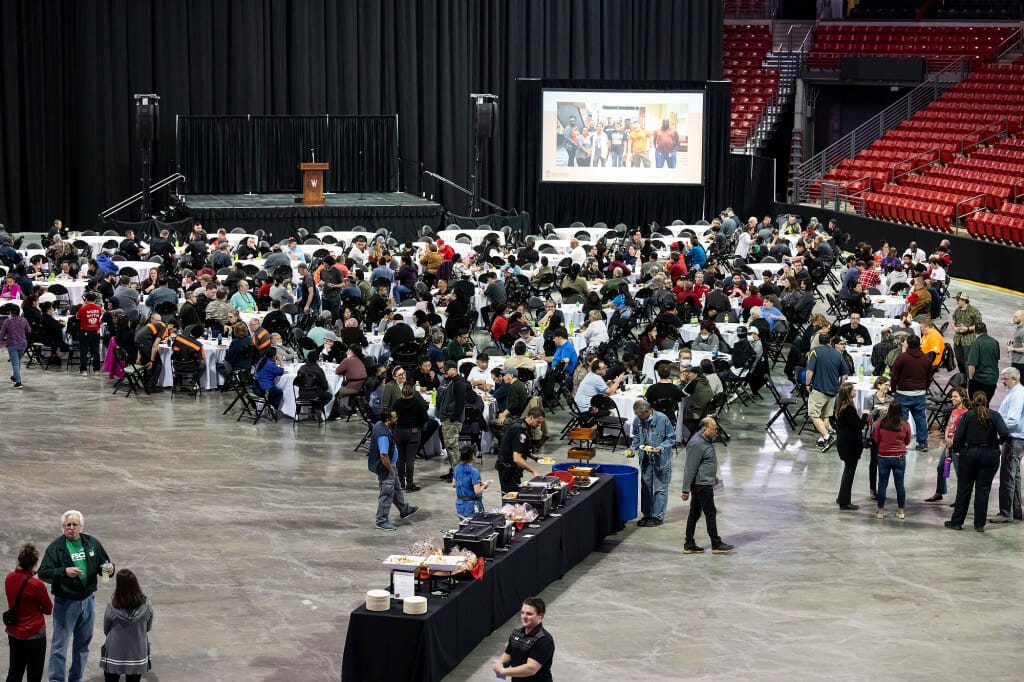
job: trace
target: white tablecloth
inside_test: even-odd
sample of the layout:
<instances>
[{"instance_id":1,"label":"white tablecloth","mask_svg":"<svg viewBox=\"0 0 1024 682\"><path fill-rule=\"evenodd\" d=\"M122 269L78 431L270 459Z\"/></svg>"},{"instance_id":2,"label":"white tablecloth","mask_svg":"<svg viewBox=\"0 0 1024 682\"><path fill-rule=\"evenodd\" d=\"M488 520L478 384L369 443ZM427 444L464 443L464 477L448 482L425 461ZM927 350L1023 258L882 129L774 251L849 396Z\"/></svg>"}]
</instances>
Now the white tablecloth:
<instances>
[{"instance_id":1,"label":"white tablecloth","mask_svg":"<svg viewBox=\"0 0 1024 682\"><path fill-rule=\"evenodd\" d=\"M888 317L897 318L908 308L905 298L899 296L884 295L880 296L870 296L871 306L876 309L883 311Z\"/></svg>"},{"instance_id":2,"label":"white tablecloth","mask_svg":"<svg viewBox=\"0 0 1024 682\"><path fill-rule=\"evenodd\" d=\"M457 230L442 230L437 233L437 237L442 240L447 244L455 244L458 235L465 234L471 238L473 246L479 245L483 240L486 235L491 234L496 235L499 244L504 245L504 237L503 233L499 231L478 229L461 229Z\"/></svg>"},{"instance_id":3,"label":"white tablecloth","mask_svg":"<svg viewBox=\"0 0 1024 682\"><path fill-rule=\"evenodd\" d=\"M294 419L295 415L295 398L293 386L299 364L295 363L285 363L285 374L277 378L275 385L283 391L282 401L279 410L283 414ZM330 392L334 394L339 390L343 382L343 378L334 374L338 365L331 363L321 363L328 383ZM329 414L333 406L334 397L325 406L325 414Z\"/></svg>"},{"instance_id":4,"label":"white tablecloth","mask_svg":"<svg viewBox=\"0 0 1024 682\"><path fill-rule=\"evenodd\" d=\"M671 350L660 351L656 359L650 352L645 356L642 371L644 376L652 383L658 379L655 375L655 367L658 362L667 360L674 364L678 364L678 352ZM727 362L731 361L731 355L727 353L721 352L715 356L709 351L697 351L692 353L691 366L697 366L705 359L711 360L720 359Z\"/></svg>"},{"instance_id":5,"label":"white tablecloth","mask_svg":"<svg viewBox=\"0 0 1024 682\"><path fill-rule=\"evenodd\" d=\"M227 349L227 344L218 348L216 341L201 340L204 351L204 365L200 381L201 389L210 390L224 384L216 370L216 363L222 361ZM171 363L171 357L172 351L170 345L162 344L159 351L162 364L161 377L159 385L165 387L173 386L173 375Z\"/></svg>"},{"instance_id":6,"label":"white tablecloth","mask_svg":"<svg viewBox=\"0 0 1024 682\"><path fill-rule=\"evenodd\" d=\"M677 237L685 230L689 230L700 237L711 233L711 225L663 225L660 229L669 231L673 236Z\"/></svg>"},{"instance_id":7,"label":"white tablecloth","mask_svg":"<svg viewBox=\"0 0 1024 682\"><path fill-rule=\"evenodd\" d=\"M874 346L852 346L848 344L846 348L854 363L854 368L853 373L856 375L871 375L873 371L873 366L871 360L871 354Z\"/></svg>"},{"instance_id":8,"label":"white tablecloth","mask_svg":"<svg viewBox=\"0 0 1024 682\"><path fill-rule=\"evenodd\" d=\"M873 343L878 343L881 339L881 333L882 329L900 325L898 319L886 318L861 318L861 324L869 331ZM920 335L920 328L918 322L912 322L912 328L914 334ZM849 319L841 321L840 325L847 324Z\"/></svg>"},{"instance_id":9,"label":"white tablecloth","mask_svg":"<svg viewBox=\"0 0 1024 682\"><path fill-rule=\"evenodd\" d=\"M54 284L59 284L63 286L67 289L69 298L71 305L83 304L84 300L84 295L86 286L86 282L82 280L69 280L55 279L53 282L47 281L39 284L49 287Z\"/></svg>"},{"instance_id":10,"label":"white tablecloth","mask_svg":"<svg viewBox=\"0 0 1024 682\"><path fill-rule=\"evenodd\" d=\"M734 345L738 339L735 332L737 328L742 325L735 323L725 323L716 323L716 325L722 337L730 347ZM680 334L683 341L690 342L699 336L700 327L699 324L688 323L680 327Z\"/></svg>"},{"instance_id":11,"label":"white tablecloth","mask_svg":"<svg viewBox=\"0 0 1024 682\"><path fill-rule=\"evenodd\" d=\"M335 240L344 241L346 248L350 247L352 242L357 236L361 236L365 238L367 242L372 241L375 236L373 232L359 231L327 231L329 232L317 233L309 235L322 240L326 236L332 236Z\"/></svg>"},{"instance_id":12,"label":"white tablecloth","mask_svg":"<svg viewBox=\"0 0 1024 682\"><path fill-rule=\"evenodd\" d=\"M565 228L555 228L554 233L564 240L570 240L576 237L577 233L585 232L588 236L584 239L579 240L583 243L596 244L599 239L603 237L611 230L607 228L603 229L599 228L585 227L575 228L567 227Z\"/></svg>"},{"instance_id":13,"label":"white tablecloth","mask_svg":"<svg viewBox=\"0 0 1024 682\"><path fill-rule=\"evenodd\" d=\"M760 282L763 278L763 274L766 270L771 273L774 278L778 272L784 268L784 264L780 263L753 263L746 266L754 272L756 276L756 282Z\"/></svg>"}]
</instances>

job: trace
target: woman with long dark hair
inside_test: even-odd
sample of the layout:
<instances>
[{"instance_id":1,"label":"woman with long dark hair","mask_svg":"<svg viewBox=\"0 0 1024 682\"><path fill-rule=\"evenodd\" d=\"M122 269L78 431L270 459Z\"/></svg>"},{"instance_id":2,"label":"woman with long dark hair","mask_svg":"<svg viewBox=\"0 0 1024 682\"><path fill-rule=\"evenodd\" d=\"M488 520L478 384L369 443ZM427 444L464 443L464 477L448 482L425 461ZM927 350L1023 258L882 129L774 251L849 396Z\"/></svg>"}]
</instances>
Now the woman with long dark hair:
<instances>
[{"instance_id":1,"label":"woman with long dark hair","mask_svg":"<svg viewBox=\"0 0 1024 682\"><path fill-rule=\"evenodd\" d=\"M952 409L947 422L942 449L939 454L937 466L937 481L934 494L923 501L930 502L941 501L947 492L947 484L945 472L945 461L948 456L951 460L951 466L958 474L959 470L959 457L952 447L953 439L961 417L968 411L969 403L968 391L962 387L955 387L950 395Z\"/></svg>"},{"instance_id":2,"label":"woman with long dark hair","mask_svg":"<svg viewBox=\"0 0 1024 682\"><path fill-rule=\"evenodd\" d=\"M9 609L15 610L15 623L6 627L10 650L8 682L20 682L27 671L27 682L40 682L45 668L47 643L44 617L52 613L53 605L45 584L36 575L35 569L39 563L39 553L33 544L29 543L22 546L18 554L16 570L7 575L5 581L5 592Z\"/></svg>"},{"instance_id":3,"label":"woman with long dark hair","mask_svg":"<svg viewBox=\"0 0 1024 682\"><path fill-rule=\"evenodd\" d=\"M127 569L121 569L117 572L115 590L105 611L103 628L107 639L101 649L100 667L104 670L104 682L118 682L123 673L127 682L138 682L143 674L151 668L148 634L152 626L153 618L152 606L143 592L134 573Z\"/></svg>"},{"instance_id":4,"label":"woman with long dark hair","mask_svg":"<svg viewBox=\"0 0 1024 682\"><path fill-rule=\"evenodd\" d=\"M420 447L423 429L428 420L428 409L426 403L411 382L405 382L401 389L401 397L394 402L392 408L397 414L398 418L394 433L398 454L397 467L399 483L406 492L415 492L421 489L414 481L414 466L417 453Z\"/></svg>"},{"instance_id":5,"label":"woman with long dark hair","mask_svg":"<svg viewBox=\"0 0 1024 682\"><path fill-rule=\"evenodd\" d=\"M973 487L975 496L974 507L974 529L979 532L984 532L989 496L993 479L1000 466L1000 445L1009 439L1008 429L1000 414L988 408L988 396L982 391L976 391L972 397L970 410L961 417L953 439L952 448L959 456L959 464L957 493L952 518L943 525L948 529L961 530L967 515Z\"/></svg>"},{"instance_id":6,"label":"woman with long dark hair","mask_svg":"<svg viewBox=\"0 0 1024 682\"><path fill-rule=\"evenodd\" d=\"M904 510L906 494L904 484L904 477L906 466L906 449L911 440L911 430L908 422L903 419L899 403L895 401L889 405L884 416L875 427L874 439L878 446L878 473L876 518L884 518L885 500L889 477L891 471L896 490L898 508L896 516L900 519L906 518Z\"/></svg>"},{"instance_id":7,"label":"woman with long dark hair","mask_svg":"<svg viewBox=\"0 0 1024 682\"><path fill-rule=\"evenodd\" d=\"M837 502L841 510L857 510L859 506L851 503L851 492L856 469L863 448L862 427L862 419L854 403L854 385L846 383L841 386L838 394L834 412L837 424L837 449L839 457L844 462L844 467Z\"/></svg>"}]
</instances>

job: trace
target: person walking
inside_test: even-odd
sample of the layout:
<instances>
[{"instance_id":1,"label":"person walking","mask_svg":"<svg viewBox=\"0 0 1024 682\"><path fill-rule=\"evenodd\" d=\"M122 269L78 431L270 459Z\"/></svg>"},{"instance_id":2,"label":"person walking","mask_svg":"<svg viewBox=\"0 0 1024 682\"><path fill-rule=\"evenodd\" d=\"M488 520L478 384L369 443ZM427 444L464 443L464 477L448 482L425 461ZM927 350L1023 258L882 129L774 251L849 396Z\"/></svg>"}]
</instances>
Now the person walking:
<instances>
[{"instance_id":1,"label":"person walking","mask_svg":"<svg viewBox=\"0 0 1024 682\"><path fill-rule=\"evenodd\" d=\"M844 464L844 468L837 500L840 510L857 510L860 506L851 503L851 492L857 466L863 447L862 427L863 423L854 403L854 385L844 383L839 390L835 410L835 417L837 425L837 449L839 457Z\"/></svg>"},{"instance_id":2,"label":"person walking","mask_svg":"<svg viewBox=\"0 0 1024 682\"><path fill-rule=\"evenodd\" d=\"M835 443L835 435L830 432L827 423L828 418L834 411L834 400L845 376L844 365L840 351L833 345L827 333L821 333L818 338L819 345L810 351L807 362L805 383L810 392L807 401L808 413L815 428L819 434L817 446L820 451L824 452ZM836 342L843 341L837 337Z\"/></svg>"},{"instance_id":3,"label":"person walking","mask_svg":"<svg viewBox=\"0 0 1024 682\"><path fill-rule=\"evenodd\" d=\"M1014 366L1003 370L1000 376L1006 391L998 412L1006 426L1009 436L1002 446L1000 461L999 513L988 520L993 523L1004 523L1013 520L1022 520L1021 493L1021 460L1024 453L1024 387L1020 382L1020 373Z\"/></svg>"},{"instance_id":4,"label":"person walking","mask_svg":"<svg viewBox=\"0 0 1024 682\"><path fill-rule=\"evenodd\" d=\"M14 614L15 622L6 627L10 652L7 682L21 682L26 672L28 682L40 682L44 671L46 644L45 616L52 614L53 606L44 583L36 575L35 569L39 562L39 552L32 543L21 546L17 559L18 567L6 576L5 585L8 607Z\"/></svg>"},{"instance_id":5,"label":"person walking","mask_svg":"<svg viewBox=\"0 0 1024 682\"><path fill-rule=\"evenodd\" d=\"M668 502L668 492L671 479L673 446L676 438L674 426L665 414L653 410L647 401L642 399L634 402L633 408L635 416L632 425L632 451L639 454L641 458L641 509L642 517L636 524L642 527L655 527L663 524Z\"/></svg>"},{"instance_id":6,"label":"person walking","mask_svg":"<svg viewBox=\"0 0 1024 682\"><path fill-rule=\"evenodd\" d=\"M415 459L421 445L421 438L424 426L429 421L427 404L411 382L406 381L402 387L402 397L395 401L393 407L397 415L397 423L395 433L399 456L397 465L399 484L405 492L416 492L422 489L416 485L414 479Z\"/></svg>"},{"instance_id":7,"label":"person walking","mask_svg":"<svg viewBox=\"0 0 1024 682\"><path fill-rule=\"evenodd\" d=\"M153 608L141 589L134 573L126 568L117 571L115 589L104 615L103 628L106 639L101 649L100 667L104 672L104 682L119 682L122 673L127 682L139 682L141 675L151 669L150 645L148 636L153 620Z\"/></svg>"},{"instance_id":8,"label":"person walking","mask_svg":"<svg viewBox=\"0 0 1024 682\"><path fill-rule=\"evenodd\" d=\"M956 295L956 306L952 314L952 325L954 333L953 343L954 353L959 371L967 375L967 364L966 359L968 350L973 343L976 337L975 325L983 320L980 312L970 304L970 299L963 291Z\"/></svg>"},{"instance_id":9,"label":"person walking","mask_svg":"<svg viewBox=\"0 0 1024 682\"><path fill-rule=\"evenodd\" d=\"M889 478L891 472L896 491L898 508L896 516L899 520L905 518L904 508L906 495L904 484L904 477L906 466L906 450L912 438L909 423L902 417L899 403L895 400L889 407L885 415L875 427L873 438L878 445L878 465L877 502L876 518L885 518L884 509Z\"/></svg>"},{"instance_id":10,"label":"person walking","mask_svg":"<svg viewBox=\"0 0 1024 682\"><path fill-rule=\"evenodd\" d=\"M713 442L717 434L717 423L714 418L706 417L700 421L700 430L690 440L686 447L686 457L681 498L685 502L693 495L685 531L684 554L704 553L704 548L696 545L694 535L697 523L702 513L705 517L707 531L712 544L712 552L718 554L730 553L734 549L733 545L725 543L719 535L717 527L717 512L714 502L713 488L718 482L718 464Z\"/></svg>"},{"instance_id":11,"label":"person walking","mask_svg":"<svg viewBox=\"0 0 1024 682\"><path fill-rule=\"evenodd\" d=\"M952 447L953 437L960 419L967 411L969 404L969 397L966 389L962 387L955 387L950 396L952 407L945 430L943 446L938 457L937 468L937 481L934 494L923 501L928 502L941 501L947 492L947 479L948 473L945 469L945 462L947 458L951 460L950 465L954 471L959 472L959 459Z\"/></svg>"},{"instance_id":12,"label":"person walking","mask_svg":"<svg viewBox=\"0 0 1024 682\"><path fill-rule=\"evenodd\" d=\"M106 551L95 537L83 533L84 517L78 510L68 510L61 517L62 536L57 538L47 547L38 572L39 579L50 584L54 598L53 619L54 630L49 661L49 682L63 682L66 678L73 682L80 682L84 677L92 637L95 614L94 594L97 589L97 578L101 573L109 578L114 568ZM68 642L72 641L72 660L70 670L66 667Z\"/></svg>"},{"instance_id":13,"label":"person walking","mask_svg":"<svg viewBox=\"0 0 1024 682\"><path fill-rule=\"evenodd\" d=\"M959 467L957 493L952 518L944 523L945 527L952 530L962 530L974 488L974 529L979 532L984 532L991 484L999 465L999 446L1009 440L1009 433L1005 423L999 413L989 409L987 396L982 390L972 394L972 409L961 417L953 441L953 450L959 454Z\"/></svg>"},{"instance_id":14,"label":"person walking","mask_svg":"<svg viewBox=\"0 0 1024 682\"><path fill-rule=\"evenodd\" d=\"M30 325L20 313L20 308L15 305L6 306L10 312L9 316L0 327L0 339L6 344L10 363L12 367L11 381L15 389L22 389L21 374L21 361L27 349L28 344L27 338L31 331Z\"/></svg>"},{"instance_id":15,"label":"person walking","mask_svg":"<svg viewBox=\"0 0 1024 682\"><path fill-rule=\"evenodd\" d=\"M923 451L928 449L928 430L926 416L926 396L933 369L931 358L922 352L919 336L911 334L903 340L901 353L894 362L891 369L892 382L895 389L895 399L901 406L903 419L907 420L909 415L913 415L918 450Z\"/></svg>"},{"instance_id":16,"label":"person walking","mask_svg":"<svg viewBox=\"0 0 1024 682\"><path fill-rule=\"evenodd\" d=\"M398 509L402 520L417 512L420 507L407 504L397 474L398 450L392 429L397 422L397 415L394 409L382 414L382 419L374 425L371 434L368 456L368 468L378 475L379 492L376 519L376 529L395 532L396 528L389 520L389 510L393 503Z\"/></svg>"}]
</instances>

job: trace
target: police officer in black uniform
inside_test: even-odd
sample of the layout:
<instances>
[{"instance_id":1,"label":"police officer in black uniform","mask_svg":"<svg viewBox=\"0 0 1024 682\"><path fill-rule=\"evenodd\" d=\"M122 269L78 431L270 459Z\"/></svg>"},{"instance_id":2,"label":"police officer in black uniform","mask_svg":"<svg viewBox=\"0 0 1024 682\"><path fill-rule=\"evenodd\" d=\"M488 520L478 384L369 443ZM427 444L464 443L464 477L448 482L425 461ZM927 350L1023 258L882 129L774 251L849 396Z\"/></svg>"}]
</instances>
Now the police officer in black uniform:
<instances>
[{"instance_id":1,"label":"police officer in black uniform","mask_svg":"<svg viewBox=\"0 0 1024 682\"><path fill-rule=\"evenodd\" d=\"M527 597L523 602L520 615L523 627L515 629L500 660L493 660L492 669L500 678L511 677L542 682L552 682L551 668L555 647L553 639L543 626L542 622L545 614L545 603L540 597Z\"/></svg>"},{"instance_id":2,"label":"police officer in black uniform","mask_svg":"<svg viewBox=\"0 0 1024 682\"><path fill-rule=\"evenodd\" d=\"M534 454L531 432L543 424L545 417L542 407L532 407L524 419L516 420L510 424L502 438L499 450L499 456L496 462L502 493L513 492L520 486L524 469L536 476L540 475L527 460L538 460Z\"/></svg>"}]
</instances>

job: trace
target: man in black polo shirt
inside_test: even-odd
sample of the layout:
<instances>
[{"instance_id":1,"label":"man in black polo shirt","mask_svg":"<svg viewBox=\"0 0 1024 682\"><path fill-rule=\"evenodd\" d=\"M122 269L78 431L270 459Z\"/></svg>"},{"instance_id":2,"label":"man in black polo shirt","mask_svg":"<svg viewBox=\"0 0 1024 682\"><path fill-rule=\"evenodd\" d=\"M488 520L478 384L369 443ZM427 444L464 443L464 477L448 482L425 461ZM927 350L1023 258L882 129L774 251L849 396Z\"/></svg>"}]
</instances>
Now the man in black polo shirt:
<instances>
[{"instance_id":1,"label":"man in black polo shirt","mask_svg":"<svg viewBox=\"0 0 1024 682\"><path fill-rule=\"evenodd\" d=\"M555 647L553 639L542 624L546 609L544 601L538 597L527 597L523 602L520 612L522 627L515 629L501 658L493 661L492 670L500 677L526 678L540 682L548 682L552 681L551 668Z\"/></svg>"},{"instance_id":2,"label":"man in black polo shirt","mask_svg":"<svg viewBox=\"0 0 1024 682\"><path fill-rule=\"evenodd\" d=\"M503 436L500 444L497 465L502 493L515 491L519 487L524 470L531 472L533 476L539 476L538 472L528 461L529 459L538 460L533 451L531 431L538 428L543 424L545 417L542 407L534 407L529 410L525 418L511 423Z\"/></svg>"}]
</instances>

